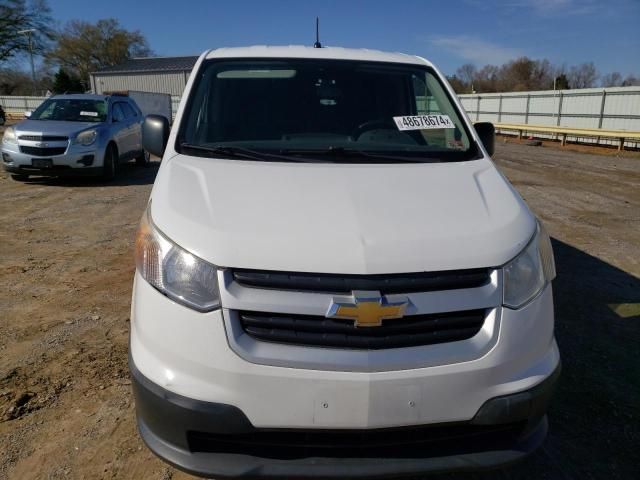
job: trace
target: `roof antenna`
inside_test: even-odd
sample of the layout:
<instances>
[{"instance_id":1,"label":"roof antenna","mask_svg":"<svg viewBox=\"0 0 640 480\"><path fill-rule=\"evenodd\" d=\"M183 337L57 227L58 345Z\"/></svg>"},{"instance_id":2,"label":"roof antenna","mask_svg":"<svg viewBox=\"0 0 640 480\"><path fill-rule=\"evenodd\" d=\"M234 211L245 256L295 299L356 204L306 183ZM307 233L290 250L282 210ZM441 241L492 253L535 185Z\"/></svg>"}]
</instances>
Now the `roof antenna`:
<instances>
[{"instance_id":1,"label":"roof antenna","mask_svg":"<svg viewBox=\"0 0 640 480\"><path fill-rule=\"evenodd\" d=\"M313 46L315 48L322 48L322 46L319 40L319 17L316 17L316 41Z\"/></svg>"}]
</instances>

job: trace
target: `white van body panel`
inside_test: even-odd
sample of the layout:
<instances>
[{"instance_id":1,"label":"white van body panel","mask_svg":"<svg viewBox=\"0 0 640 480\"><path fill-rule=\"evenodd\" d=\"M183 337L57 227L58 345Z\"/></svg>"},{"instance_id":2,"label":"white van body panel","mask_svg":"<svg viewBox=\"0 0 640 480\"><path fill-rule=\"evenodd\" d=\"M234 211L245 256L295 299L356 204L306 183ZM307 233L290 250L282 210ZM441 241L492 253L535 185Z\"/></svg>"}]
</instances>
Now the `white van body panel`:
<instances>
[{"instance_id":1,"label":"white van body panel","mask_svg":"<svg viewBox=\"0 0 640 480\"><path fill-rule=\"evenodd\" d=\"M304 272L367 274L449 270L502 265L517 255L531 238L535 230L535 219L521 199L487 159L460 163L374 164L278 163L191 157L182 155L170 159L161 169L155 183L151 215L156 226L175 242L205 260L218 266Z\"/></svg>"},{"instance_id":2,"label":"white van body panel","mask_svg":"<svg viewBox=\"0 0 640 480\"><path fill-rule=\"evenodd\" d=\"M555 337L551 278L515 309L507 307L509 262L518 256L540 230L534 215L504 176L495 167L453 90L438 70L421 57L368 50L326 48L257 46L211 50L201 55L186 86L151 195L147 220L171 242L220 269L204 266L217 277L218 308L195 310L177 296L166 295L137 269L134 281L131 314L130 361L140 433L148 446L162 458L192 474L208 478L312 478L389 478L394 475L501 466L529 454L542 443L547 427L544 413L561 365ZM344 162L282 161L273 155L263 161L236 158L202 157L176 152L178 132L203 61L223 59L297 58L381 62L428 66L437 73L478 149L463 161L411 163ZM361 435L376 434L375 429L408 427L407 436L413 435L413 427L469 428L479 455L444 454L431 465L429 459L379 458L323 458L326 450L307 452L304 459L263 458L257 453L200 450L189 443L190 433L245 439L246 428L230 424L239 414L261 435L264 429L293 429L294 434L318 430ZM353 306L368 293L382 305L404 302L403 318L393 327L405 337L433 332L450 317L457 323L449 328L465 330L465 315L482 317L477 331L454 340L358 347L331 344L324 339L361 328L357 322L328 329L332 308L345 299L332 288L301 287L301 283L245 283L236 275L244 270L265 278L302 277L344 279ZM382 292L387 285L355 292L354 276L379 276L387 283L392 274L420 276L467 275L474 268L489 276L482 284L433 288ZM495 447L474 436L485 427L501 429L515 425L522 434L514 445ZM293 325L290 337L254 335L243 316L263 315L257 328L269 333ZM303 324L324 340L305 344ZM433 322L420 330L403 330L402 320L412 328L420 322Z\"/></svg>"}]
</instances>

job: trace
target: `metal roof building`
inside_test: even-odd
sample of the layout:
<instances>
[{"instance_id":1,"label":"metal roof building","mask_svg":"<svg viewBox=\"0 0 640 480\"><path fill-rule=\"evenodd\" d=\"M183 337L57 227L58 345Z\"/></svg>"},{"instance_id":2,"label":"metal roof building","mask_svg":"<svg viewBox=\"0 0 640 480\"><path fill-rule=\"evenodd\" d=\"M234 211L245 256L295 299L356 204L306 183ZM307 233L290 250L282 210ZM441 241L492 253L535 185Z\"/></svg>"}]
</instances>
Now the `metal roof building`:
<instances>
[{"instance_id":1,"label":"metal roof building","mask_svg":"<svg viewBox=\"0 0 640 480\"><path fill-rule=\"evenodd\" d=\"M181 96L192 69L198 58L197 56L183 56L179 57L161 57L133 58L122 64L100 70L90 74L91 86L94 93L101 94L106 91L126 91L130 90L169 94L173 96Z\"/></svg>"}]
</instances>

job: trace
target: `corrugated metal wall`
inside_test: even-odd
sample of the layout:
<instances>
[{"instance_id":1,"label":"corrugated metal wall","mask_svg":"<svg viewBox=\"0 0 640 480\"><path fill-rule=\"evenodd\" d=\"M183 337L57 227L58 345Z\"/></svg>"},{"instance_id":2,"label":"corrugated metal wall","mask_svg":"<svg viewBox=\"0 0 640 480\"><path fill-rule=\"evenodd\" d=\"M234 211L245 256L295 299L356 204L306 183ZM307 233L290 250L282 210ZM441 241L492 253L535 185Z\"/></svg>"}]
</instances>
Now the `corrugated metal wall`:
<instances>
[{"instance_id":1,"label":"corrugated metal wall","mask_svg":"<svg viewBox=\"0 0 640 480\"><path fill-rule=\"evenodd\" d=\"M476 94L465 94L459 96L464 107L473 121L487 121L495 123L511 123L547 126L562 126L580 128L595 128L640 131L640 86L591 89L582 89L555 91L542 91ZM602 139L599 141L604 144L615 144L615 141ZM637 146L635 142L626 142L627 145Z\"/></svg>"},{"instance_id":2,"label":"corrugated metal wall","mask_svg":"<svg viewBox=\"0 0 640 480\"><path fill-rule=\"evenodd\" d=\"M183 71L181 72L160 72L121 74L92 74L91 83L96 93L101 94L106 91L113 91L132 90L159 93L165 93L176 96L181 96L191 71Z\"/></svg>"}]
</instances>

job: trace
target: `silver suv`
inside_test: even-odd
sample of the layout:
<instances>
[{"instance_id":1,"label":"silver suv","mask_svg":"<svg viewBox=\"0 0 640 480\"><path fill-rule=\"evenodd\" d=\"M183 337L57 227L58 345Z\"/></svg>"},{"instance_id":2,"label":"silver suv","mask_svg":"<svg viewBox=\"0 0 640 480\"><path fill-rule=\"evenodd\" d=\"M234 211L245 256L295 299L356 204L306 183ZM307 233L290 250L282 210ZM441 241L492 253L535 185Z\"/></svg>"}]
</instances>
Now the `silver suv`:
<instances>
[{"instance_id":1,"label":"silver suv","mask_svg":"<svg viewBox=\"0 0 640 480\"><path fill-rule=\"evenodd\" d=\"M117 175L119 164L135 158L137 163L145 165L149 163L149 154L143 150L141 139L141 125L144 119L141 111L132 99L123 95L100 95L77 94L73 95L56 95L43 102L27 119L5 130L2 142L2 159L4 168L17 180L25 180L31 175L61 176L66 175L80 175L101 176L106 180L111 180Z\"/></svg>"}]
</instances>

